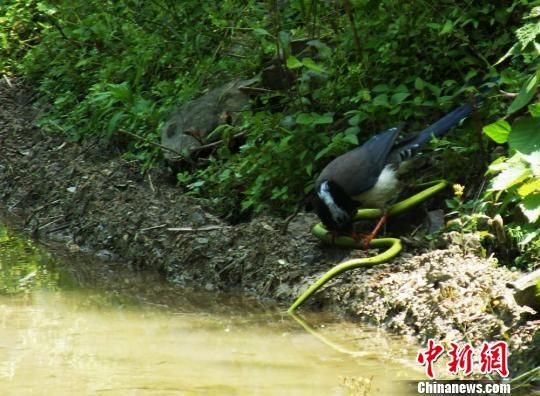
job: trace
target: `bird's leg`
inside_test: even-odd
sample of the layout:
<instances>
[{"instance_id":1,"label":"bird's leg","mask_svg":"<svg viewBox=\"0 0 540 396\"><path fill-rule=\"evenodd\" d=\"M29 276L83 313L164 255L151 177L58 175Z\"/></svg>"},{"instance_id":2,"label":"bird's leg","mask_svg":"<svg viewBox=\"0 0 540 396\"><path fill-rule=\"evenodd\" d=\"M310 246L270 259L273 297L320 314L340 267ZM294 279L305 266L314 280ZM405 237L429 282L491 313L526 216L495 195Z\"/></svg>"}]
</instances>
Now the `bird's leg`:
<instances>
[{"instance_id":1,"label":"bird's leg","mask_svg":"<svg viewBox=\"0 0 540 396\"><path fill-rule=\"evenodd\" d=\"M385 211L383 215L380 219L371 233L364 238L364 243L366 250L369 246L369 243L374 239L382 226L386 223L387 217L387 212Z\"/></svg>"}]
</instances>

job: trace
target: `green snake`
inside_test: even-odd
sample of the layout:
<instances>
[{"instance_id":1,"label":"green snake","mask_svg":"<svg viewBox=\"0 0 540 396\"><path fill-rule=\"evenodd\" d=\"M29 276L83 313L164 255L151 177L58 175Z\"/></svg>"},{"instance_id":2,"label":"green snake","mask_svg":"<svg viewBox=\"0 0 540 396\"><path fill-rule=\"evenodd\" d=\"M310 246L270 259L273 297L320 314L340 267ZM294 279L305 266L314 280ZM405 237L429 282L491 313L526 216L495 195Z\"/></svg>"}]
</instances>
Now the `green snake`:
<instances>
[{"instance_id":1,"label":"green snake","mask_svg":"<svg viewBox=\"0 0 540 396\"><path fill-rule=\"evenodd\" d=\"M371 266L389 261L397 255L402 249L402 245L400 239L396 238L381 238L371 240L369 244L369 248L387 248L381 253L372 257L351 259L338 264L329 270L306 290L290 307L287 312L291 314L314 293L331 279L340 274L346 271L360 267ZM429 198L450 184L446 181L437 181L433 185L414 195L391 206L387 212L388 217L401 214ZM341 236L334 238L328 230L320 223L314 226L312 230L313 235L320 239L324 242L329 244L333 243L342 247L362 249L363 247L363 241L357 241L351 237ZM374 219L382 216L384 212L380 209L359 209L356 214L355 219Z\"/></svg>"}]
</instances>

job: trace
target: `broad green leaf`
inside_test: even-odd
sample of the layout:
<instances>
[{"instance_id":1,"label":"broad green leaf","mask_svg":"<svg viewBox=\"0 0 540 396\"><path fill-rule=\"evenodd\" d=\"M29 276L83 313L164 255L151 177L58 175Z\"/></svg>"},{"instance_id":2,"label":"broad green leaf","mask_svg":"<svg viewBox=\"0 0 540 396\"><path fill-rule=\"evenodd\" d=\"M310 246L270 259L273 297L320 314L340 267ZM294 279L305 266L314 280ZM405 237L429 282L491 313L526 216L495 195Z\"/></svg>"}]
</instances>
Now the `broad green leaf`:
<instances>
[{"instance_id":1,"label":"broad green leaf","mask_svg":"<svg viewBox=\"0 0 540 396\"><path fill-rule=\"evenodd\" d=\"M483 128L484 133L497 143L502 145L508 141L508 136L511 130L510 124L506 121L501 119L493 123L488 125Z\"/></svg>"},{"instance_id":2,"label":"broad green leaf","mask_svg":"<svg viewBox=\"0 0 540 396\"><path fill-rule=\"evenodd\" d=\"M296 123L300 124L301 125L308 125L312 123L313 122L313 118L312 114L308 113L300 113L296 118Z\"/></svg>"},{"instance_id":3,"label":"broad green leaf","mask_svg":"<svg viewBox=\"0 0 540 396\"><path fill-rule=\"evenodd\" d=\"M397 105L401 103L409 96L410 96L410 93L406 92L401 92L393 95L392 94L391 100L391 104L393 105Z\"/></svg>"},{"instance_id":4,"label":"broad green leaf","mask_svg":"<svg viewBox=\"0 0 540 396\"><path fill-rule=\"evenodd\" d=\"M517 189L518 193L521 197L525 197L535 192L540 192L540 178L534 178L533 180L523 184Z\"/></svg>"},{"instance_id":5,"label":"broad green leaf","mask_svg":"<svg viewBox=\"0 0 540 396\"><path fill-rule=\"evenodd\" d=\"M311 112L313 113L301 113L297 116L296 121L299 124L303 125L316 124L314 125L321 124L331 124L333 121L333 113L325 113L323 115Z\"/></svg>"},{"instance_id":6,"label":"broad green leaf","mask_svg":"<svg viewBox=\"0 0 540 396\"><path fill-rule=\"evenodd\" d=\"M316 154L315 159L316 160L318 160L330 152L332 148L331 146L327 146Z\"/></svg>"},{"instance_id":7,"label":"broad green leaf","mask_svg":"<svg viewBox=\"0 0 540 396\"><path fill-rule=\"evenodd\" d=\"M378 106L382 106L389 107L388 96L387 94L381 94L377 96L376 96L373 101L373 105Z\"/></svg>"},{"instance_id":8,"label":"broad green leaf","mask_svg":"<svg viewBox=\"0 0 540 396\"><path fill-rule=\"evenodd\" d=\"M537 86L537 76L533 75L523 86L520 91L517 97L513 101L510 105L507 110L508 115L513 113L520 109L528 104L535 94Z\"/></svg>"},{"instance_id":9,"label":"broad green leaf","mask_svg":"<svg viewBox=\"0 0 540 396\"><path fill-rule=\"evenodd\" d=\"M521 210L530 223L535 223L539 219L540 215L540 194L533 194L529 195L518 205Z\"/></svg>"},{"instance_id":10,"label":"broad green leaf","mask_svg":"<svg viewBox=\"0 0 540 396\"><path fill-rule=\"evenodd\" d=\"M528 106L529 113L534 117L536 118L540 117L540 102L536 103L535 103Z\"/></svg>"},{"instance_id":11,"label":"broad green leaf","mask_svg":"<svg viewBox=\"0 0 540 396\"><path fill-rule=\"evenodd\" d=\"M504 170L498 174L492 179L492 183L490 191L504 191L526 179L531 173L530 169L529 169L522 163L517 163L512 166Z\"/></svg>"},{"instance_id":12,"label":"broad green leaf","mask_svg":"<svg viewBox=\"0 0 540 396\"><path fill-rule=\"evenodd\" d=\"M343 136L343 141L347 142L353 145L358 145L359 143L358 138L356 135L352 134L347 134Z\"/></svg>"},{"instance_id":13,"label":"broad green leaf","mask_svg":"<svg viewBox=\"0 0 540 396\"><path fill-rule=\"evenodd\" d=\"M287 58L286 65L288 69L294 69L299 68L303 66L302 62L292 55Z\"/></svg>"},{"instance_id":14,"label":"broad green leaf","mask_svg":"<svg viewBox=\"0 0 540 396\"><path fill-rule=\"evenodd\" d=\"M349 134L356 135L359 133L360 129L358 126L352 126L348 128L343 132L347 135Z\"/></svg>"},{"instance_id":15,"label":"broad green leaf","mask_svg":"<svg viewBox=\"0 0 540 396\"><path fill-rule=\"evenodd\" d=\"M374 87L373 87L372 91L377 93L388 92L389 90L389 86L385 84L379 84Z\"/></svg>"},{"instance_id":16,"label":"broad green leaf","mask_svg":"<svg viewBox=\"0 0 540 396\"><path fill-rule=\"evenodd\" d=\"M414 82L415 89L420 90L421 90L425 87L425 83L424 82L421 78L417 77L415 80L415 84Z\"/></svg>"},{"instance_id":17,"label":"broad green leaf","mask_svg":"<svg viewBox=\"0 0 540 396\"><path fill-rule=\"evenodd\" d=\"M395 92L398 93L408 93L409 91L406 85L404 84L400 84L395 88Z\"/></svg>"},{"instance_id":18,"label":"broad green leaf","mask_svg":"<svg viewBox=\"0 0 540 396\"><path fill-rule=\"evenodd\" d=\"M358 114L356 114L348 120L348 124L352 126L356 126L359 125L360 121L360 115Z\"/></svg>"},{"instance_id":19,"label":"broad green leaf","mask_svg":"<svg viewBox=\"0 0 540 396\"><path fill-rule=\"evenodd\" d=\"M326 113L322 115L315 113L311 113L311 115L313 119L313 123L316 124L331 124L333 121L333 113Z\"/></svg>"},{"instance_id":20,"label":"broad green leaf","mask_svg":"<svg viewBox=\"0 0 540 396\"><path fill-rule=\"evenodd\" d=\"M325 69L310 58L308 57L304 58L302 60L303 65L307 67L309 69L318 73L326 73Z\"/></svg>"},{"instance_id":21,"label":"broad green leaf","mask_svg":"<svg viewBox=\"0 0 540 396\"><path fill-rule=\"evenodd\" d=\"M532 152L540 150L540 118L524 117L514 122L511 132L508 137L508 142L510 147L524 154L531 154Z\"/></svg>"}]
</instances>

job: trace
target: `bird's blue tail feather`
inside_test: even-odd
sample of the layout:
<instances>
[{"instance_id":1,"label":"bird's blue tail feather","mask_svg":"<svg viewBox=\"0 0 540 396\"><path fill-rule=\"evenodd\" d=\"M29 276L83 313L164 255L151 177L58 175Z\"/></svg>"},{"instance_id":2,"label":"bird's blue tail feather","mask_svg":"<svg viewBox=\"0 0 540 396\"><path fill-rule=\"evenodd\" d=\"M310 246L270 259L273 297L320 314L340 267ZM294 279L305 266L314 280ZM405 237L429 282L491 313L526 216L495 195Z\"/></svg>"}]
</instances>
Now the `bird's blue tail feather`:
<instances>
[{"instance_id":1,"label":"bird's blue tail feather","mask_svg":"<svg viewBox=\"0 0 540 396\"><path fill-rule=\"evenodd\" d=\"M493 85L499 81L499 77L495 76L484 80L476 79L469 82L466 86L475 86L479 87L480 94L475 97L469 102L462 105L446 115L439 120L422 131L418 135L407 147L416 148L423 146L431 140L432 136L439 138L443 136L451 129L467 117L474 111L475 105L479 103L484 99L484 95L492 89Z\"/></svg>"},{"instance_id":2,"label":"bird's blue tail feather","mask_svg":"<svg viewBox=\"0 0 540 396\"><path fill-rule=\"evenodd\" d=\"M465 118L469 116L473 111L474 107L473 103L469 102L455 109L419 133L417 138L412 141L410 145L416 145L421 146L429 142L433 136L439 138L443 136L452 128L461 122Z\"/></svg>"}]
</instances>

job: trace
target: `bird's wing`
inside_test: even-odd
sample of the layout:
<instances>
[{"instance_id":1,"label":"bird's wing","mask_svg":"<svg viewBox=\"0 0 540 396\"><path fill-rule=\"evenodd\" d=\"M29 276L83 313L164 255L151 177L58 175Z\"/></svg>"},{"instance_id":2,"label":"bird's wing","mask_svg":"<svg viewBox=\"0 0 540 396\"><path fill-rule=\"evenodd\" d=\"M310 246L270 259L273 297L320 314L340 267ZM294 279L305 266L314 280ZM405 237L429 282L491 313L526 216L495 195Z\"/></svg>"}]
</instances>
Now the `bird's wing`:
<instances>
[{"instance_id":1,"label":"bird's wing","mask_svg":"<svg viewBox=\"0 0 540 396\"><path fill-rule=\"evenodd\" d=\"M392 128L374 136L361 146L338 157L329 163L322 171L317 181L317 185L324 180L331 180L337 183L350 196L355 196L369 189L375 185L380 174L387 163L389 153L399 132L399 128Z\"/></svg>"}]
</instances>

